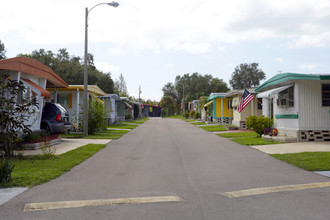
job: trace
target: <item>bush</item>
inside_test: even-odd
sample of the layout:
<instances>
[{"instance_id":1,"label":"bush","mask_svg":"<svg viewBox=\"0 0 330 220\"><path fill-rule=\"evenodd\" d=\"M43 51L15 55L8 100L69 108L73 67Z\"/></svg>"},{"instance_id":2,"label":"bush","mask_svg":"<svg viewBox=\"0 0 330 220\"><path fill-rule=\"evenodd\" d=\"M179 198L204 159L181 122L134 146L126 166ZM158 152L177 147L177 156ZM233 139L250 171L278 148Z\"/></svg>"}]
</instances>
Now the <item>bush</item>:
<instances>
[{"instance_id":1,"label":"bush","mask_svg":"<svg viewBox=\"0 0 330 220\"><path fill-rule=\"evenodd\" d=\"M188 119L189 117L189 112L185 111L182 115L184 118Z\"/></svg>"},{"instance_id":2,"label":"bush","mask_svg":"<svg viewBox=\"0 0 330 220\"><path fill-rule=\"evenodd\" d=\"M14 168L14 165L12 165L11 161L10 161L3 156L2 160L0 162L0 183L4 183L9 182L11 178L11 174Z\"/></svg>"},{"instance_id":3,"label":"bush","mask_svg":"<svg viewBox=\"0 0 330 220\"><path fill-rule=\"evenodd\" d=\"M132 119L132 115L126 115L125 118L127 120L131 120Z\"/></svg>"},{"instance_id":4,"label":"bush","mask_svg":"<svg viewBox=\"0 0 330 220\"><path fill-rule=\"evenodd\" d=\"M263 134L265 129L268 128L272 127L273 123L273 119L269 118L271 117L259 116L261 117L253 116L249 116L246 120L245 125L246 123L247 128L254 131L260 136Z\"/></svg>"},{"instance_id":5,"label":"bush","mask_svg":"<svg viewBox=\"0 0 330 220\"><path fill-rule=\"evenodd\" d=\"M201 116L199 112L196 112L194 115L194 119L198 119L202 117Z\"/></svg>"},{"instance_id":6,"label":"bush","mask_svg":"<svg viewBox=\"0 0 330 220\"><path fill-rule=\"evenodd\" d=\"M167 109L166 108L162 108L162 117L164 117L168 116L167 113Z\"/></svg>"}]
</instances>

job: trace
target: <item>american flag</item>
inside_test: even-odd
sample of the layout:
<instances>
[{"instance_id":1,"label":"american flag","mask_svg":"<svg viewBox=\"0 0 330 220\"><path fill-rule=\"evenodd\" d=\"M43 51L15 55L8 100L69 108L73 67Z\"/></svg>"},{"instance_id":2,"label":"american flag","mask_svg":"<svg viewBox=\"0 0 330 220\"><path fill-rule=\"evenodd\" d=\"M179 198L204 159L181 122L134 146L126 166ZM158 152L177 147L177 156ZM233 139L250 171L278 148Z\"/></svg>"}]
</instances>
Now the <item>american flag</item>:
<instances>
[{"instance_id":1,"label":"american flag","mask_svg":"<svg viewBox=\"0 0 330 220\"><path fill-rule=\"evenodd\" d=\"M243 110L254 98L253 94L252 96L245 88L245 90L242 97L240 102L237 108L237 110L239 113L243 111Z\"/></svg>"}]
</instances>

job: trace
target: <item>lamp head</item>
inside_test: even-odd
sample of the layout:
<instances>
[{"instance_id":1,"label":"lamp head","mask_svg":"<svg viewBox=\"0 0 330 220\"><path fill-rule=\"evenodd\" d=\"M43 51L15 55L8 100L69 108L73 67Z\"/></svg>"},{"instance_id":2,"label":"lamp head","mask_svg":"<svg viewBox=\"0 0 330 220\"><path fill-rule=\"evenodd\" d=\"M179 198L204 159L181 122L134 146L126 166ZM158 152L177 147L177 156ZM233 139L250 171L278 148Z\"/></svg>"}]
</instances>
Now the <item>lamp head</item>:
<instances>
[{"instance_id":1,"label":"lamp head","mask_svg":"<svg viewBox=\"0 0 330 220\"><path fill-rule=\"evenodd\" d=\"M114 2L111 2L107 3L107 5L115 7L118 7L119 5L119 3L112 1Z\"/></svg>"}]
</instances>

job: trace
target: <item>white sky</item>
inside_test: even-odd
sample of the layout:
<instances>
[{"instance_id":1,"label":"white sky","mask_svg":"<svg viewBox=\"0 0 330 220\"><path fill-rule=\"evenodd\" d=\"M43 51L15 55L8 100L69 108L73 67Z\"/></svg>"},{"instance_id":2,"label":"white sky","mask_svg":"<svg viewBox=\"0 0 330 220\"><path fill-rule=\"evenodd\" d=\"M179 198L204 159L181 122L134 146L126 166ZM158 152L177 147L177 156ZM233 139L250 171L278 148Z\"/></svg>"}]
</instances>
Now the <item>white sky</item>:
<instances>
[{"instance_id":1,"label":"white sky","mask_svg":"<svg viewBox=\"0 0 330 220\"><path fill-rule=\"evenodd\" d=\"M196 72L203 74L209 74L222 79L228 83L236 66L242 63L258 62L260 67L266 74L267 79L280 72L309 73L330 73L330 0L324 0L197 0L168 0L164 1L146 0L119 0L119 7L115 8L105 5L101 5L93 9L89 15L89 52L94 55L96 68L106 72L110 71L114 80L122 73L127 84L129 95L138 97L139 84L142 89L142 99L160 100L162 96L161 88L168 82L174 82L175 76ZM30 53L41 48L55 52L61 48L66 48L70 54L83 57L84 49L84 29L85 7L90 8L103 1L89 0L52 0L8 1L2 0L0 18L0 38L5 45L8 57L13 57L20 53Z\"/></svg>"}]
</instances>

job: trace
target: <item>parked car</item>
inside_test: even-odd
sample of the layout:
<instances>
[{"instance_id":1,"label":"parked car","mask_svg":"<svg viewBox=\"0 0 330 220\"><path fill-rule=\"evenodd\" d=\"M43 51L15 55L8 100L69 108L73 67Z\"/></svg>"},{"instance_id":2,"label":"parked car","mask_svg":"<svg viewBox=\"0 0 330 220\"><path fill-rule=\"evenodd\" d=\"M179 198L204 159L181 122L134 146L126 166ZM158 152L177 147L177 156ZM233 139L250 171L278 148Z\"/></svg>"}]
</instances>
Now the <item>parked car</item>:
<instances>
[{"instance_id":1,"label":"parked car","mask_svg":"<svg viewBox=\"0 0 330 220\"><path fill-rule=\"evenodd\" d=\"M57 103L45 103L45 105L43 109L41 123L41 129L45 129L51 133L66 133L68 129L72 128L71 127L71 123L69 121L69 115L68 111L64 107Z\"/></svg>"}]
</instances>

